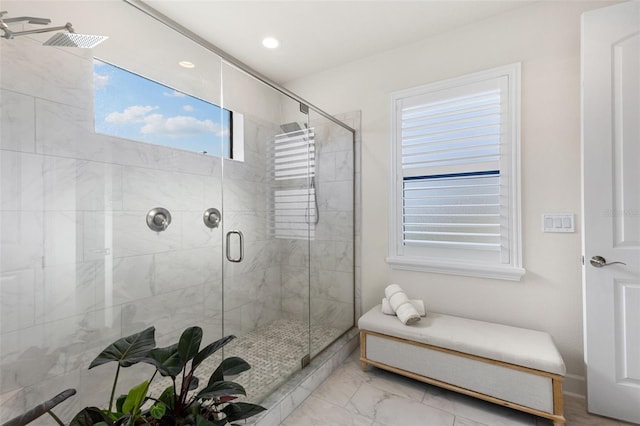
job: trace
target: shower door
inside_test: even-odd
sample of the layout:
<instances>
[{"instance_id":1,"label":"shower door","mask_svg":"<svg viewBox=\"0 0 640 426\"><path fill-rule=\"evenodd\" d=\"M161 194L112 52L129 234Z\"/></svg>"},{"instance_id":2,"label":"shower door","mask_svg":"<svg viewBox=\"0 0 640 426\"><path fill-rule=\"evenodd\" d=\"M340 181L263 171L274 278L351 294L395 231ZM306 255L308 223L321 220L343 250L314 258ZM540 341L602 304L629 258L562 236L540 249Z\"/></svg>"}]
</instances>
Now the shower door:
<instances>
[{"instance_id":1,"label":"shower door","mask_svg":"<svg viewBox=\"0 0 640 426\"><path fill-rule=\"evenodd\" d=\"M309 206L309 186L313 171L313 141L309 138L307 114L300 112L300 105L286 96L230 65L222 63L222 90L226 108L234 111L234 144L234 151L239 154L223 161L223 183L222 187L224 247L223 278L223 329L225 335L232 334L238 338L225 349L225 356L239 356L248 361L253 368L238 378L238 382L244 385L250 400L259 402L302 366L303 359L309 354L309 227L316 213Z\"/></svg>"}]
</instances>

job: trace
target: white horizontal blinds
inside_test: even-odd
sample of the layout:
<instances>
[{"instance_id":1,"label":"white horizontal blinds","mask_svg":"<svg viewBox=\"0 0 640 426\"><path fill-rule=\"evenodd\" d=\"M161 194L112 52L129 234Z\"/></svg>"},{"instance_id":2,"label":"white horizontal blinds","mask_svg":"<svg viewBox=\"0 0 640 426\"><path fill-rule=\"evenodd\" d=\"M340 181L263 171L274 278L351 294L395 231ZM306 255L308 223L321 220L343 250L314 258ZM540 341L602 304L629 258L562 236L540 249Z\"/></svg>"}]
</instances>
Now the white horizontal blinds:
<instances>
[{"instance_id":1,"label":"white horizontal blinds","mask_svg":"<svg viewBox=\"0 0 640 426\"><path fill-rule=\"evenodd\" d=\"M302 178L306 179L315 175L315 155L314 128L310 129L304 129L275 136L274 150L272 154L272 172L275 180L297 179Z\"/></svg>"},{"instance_id":2,"label":"white horizontal blinds","mask_svg":"<svg viewBox=\"0 0 640 426\"><path fill-rule=\"evenodd\" d=\"M501 245L500 220L500 180L499 171L483 174L455 175L442 175L438 177L412 178L406 179L403 186L403 241L405 245L468 248L488 250L499 250Z\"/></svg>"},{"instance_id":3,"label":"white horizontal blinds","mask_svg":"<svg viewBox=\"0 0 640 426\"><path fill-rule=\"evenodd\" d=\"M313 239L315 235L315 217L316 213L314 200L315 192L314 188L305 188L301 189L289 189L275 190L274 193L275 214L274 219L274 234L276 238L299 239Z\"/></svg>"},{"instance_id":4,"label":"white horizontal blinds","mask_svg":"<svg viewBox=\"0 0 640 426\"><path fill-rule=\"evenodd\" d=\"M313 239L315 235L315 189L310 187L311 180L315 175L315 134L313 128L309 129L305 128L275 136L271 156L270 168L274 181L279 182L273 191L272 220L272 233L276 238L293 239Z\"/></svg>"},{"instance_id":5,"label":"white horizontal blinds","mask_svg":"<svg viewBox=\"0 0 640 426\"><path fill-rule=\"evenodd\" d=\"M502 247L501 228L504 213L501 204L500 172L501 168L501 144L504 132L504 116L503 95L500 80L496 79L426 94L403 100L399 112L401 144L402 196L402 233L404 246L425 246L499 251Z\"/></svg>"}]
</instances>

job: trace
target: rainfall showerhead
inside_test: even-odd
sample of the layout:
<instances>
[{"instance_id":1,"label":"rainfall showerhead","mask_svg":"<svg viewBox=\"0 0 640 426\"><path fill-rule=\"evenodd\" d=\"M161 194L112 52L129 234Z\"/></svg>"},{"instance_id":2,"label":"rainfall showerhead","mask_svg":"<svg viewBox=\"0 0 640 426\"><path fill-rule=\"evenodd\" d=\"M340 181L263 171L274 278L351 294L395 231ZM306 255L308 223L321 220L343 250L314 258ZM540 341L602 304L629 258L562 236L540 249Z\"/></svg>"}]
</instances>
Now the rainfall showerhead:
<instances>
[{"instance_id":1,"label":"rainfall showerhead","mask_svg":"<svg viewBox=\"0 0 640 426\"><path fill-rule=\"evenodd\" d=\"M44 43L42 45L49 46L68 47L89 48L93 48L109 37L105 36L80 34L72 32L65 33L61 32L62 33L57 33Z\"/></svg>"},{"instance_id":2,"label":"rainfall showerhead","mask_svg":"<svg viewBox=\"0 0 640 426\"><path fill-rule=\"evenodd\" d=\"M1 18L8 12L4 11L0 13L0 28L5 32L1 37L8 39L12 39L17 36L50 32L63 30L68 32L58 33L42 44L48 46L69 47L90 48L94 47L109 37L106 36L76 34L70 22L63 26L36 29L13 32L8 27L7 23L26 22L33 24L46 25L51 22L51 19L31 17Z\"/></svg>"}]
</instances>

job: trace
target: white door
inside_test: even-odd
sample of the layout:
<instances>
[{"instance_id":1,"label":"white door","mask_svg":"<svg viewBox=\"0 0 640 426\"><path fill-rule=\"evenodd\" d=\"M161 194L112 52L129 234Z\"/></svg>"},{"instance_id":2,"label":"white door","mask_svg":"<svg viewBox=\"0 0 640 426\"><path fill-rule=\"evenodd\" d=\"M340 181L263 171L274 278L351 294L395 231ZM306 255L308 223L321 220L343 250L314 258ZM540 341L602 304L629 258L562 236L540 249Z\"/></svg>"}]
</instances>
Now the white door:
<instances>
[{"instance_id":1,"label":"white door","mask_svg":"<svg viewBox=\"0 0 640 426\"><path fill-rule=\"evenodd\" d=\"M587 368L588 408L590 412L640 424L640 2L636 0L588 12L582 15L582 67L583 89L582 97L583 165L583 253L584 257L583 278L585 335L585 360Z\"/></svg>"}]
</instances>

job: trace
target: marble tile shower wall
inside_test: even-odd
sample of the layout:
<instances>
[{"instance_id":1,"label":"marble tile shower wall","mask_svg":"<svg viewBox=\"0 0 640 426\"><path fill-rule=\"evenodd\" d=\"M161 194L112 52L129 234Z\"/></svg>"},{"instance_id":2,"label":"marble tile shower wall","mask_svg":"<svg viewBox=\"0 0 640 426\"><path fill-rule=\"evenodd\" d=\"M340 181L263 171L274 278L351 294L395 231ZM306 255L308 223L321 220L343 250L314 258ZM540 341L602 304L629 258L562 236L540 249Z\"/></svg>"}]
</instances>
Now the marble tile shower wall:
<instances>
[{"instance_id":1,"label":"marble tile shower wall","mask_svg":"<svg viewBox=\"0 0 640 426\"><path fill-rule=\"evenodd\" d=\"M324 119L316 119L310 123L316 133L316 179L315 184L319 214L319 220L315 230L315 236L311 241L301 240L282 240L282 262L283 288L282 301L284 314L296 319L310 310L311 326L321 325L333 327L343 332L353 326L354 276L354 222L353 218L354 182L354 155L352 134L344 129ZM355 120L357 113L338 117L343 120ZM311 273L304 267L310 257Z\"/></svg>"},{"instance_id":2,"label":"marble tile shower wall","mask_svg":"<svg viewBox=\"0 0 640 426\"><path fill-rule=\"evenodd\" d=\"M80 393L56 412L66 418L81 406L105 404L114 371L107 366L88 371L86 367L102 348L119 337L155 324L159 346L172 342L185 327L196 324L203 326L208 341L221 335L221 229L210 230L202 224L203 209L221 206L221 164L216 158L94 134L92 113L93 69L91 52L43 47L25 38L3 42L1 66L0 205L0 423L70 387L93 390ZM266 243L263 208L259 203L266 192L264 170L252 165L265 163L259 142L274 134L270 127L246 117L246 164L225 164L225 198L234 223L227 226L256 230L247 234L247 262L229 271L231 289L234 282L245 284L240 292L253 295L249 301L228 291L226 332L248 331L258 323L280 316L280 289L279 250ZM159 205L172 211L172 225L163 233L154 233L145 226L146 212ZM122 382L122 390L151 374L143 371L129 383ZM255 309L256 300L269 300L264 309Z\"/></svg>"}]
</instances>

